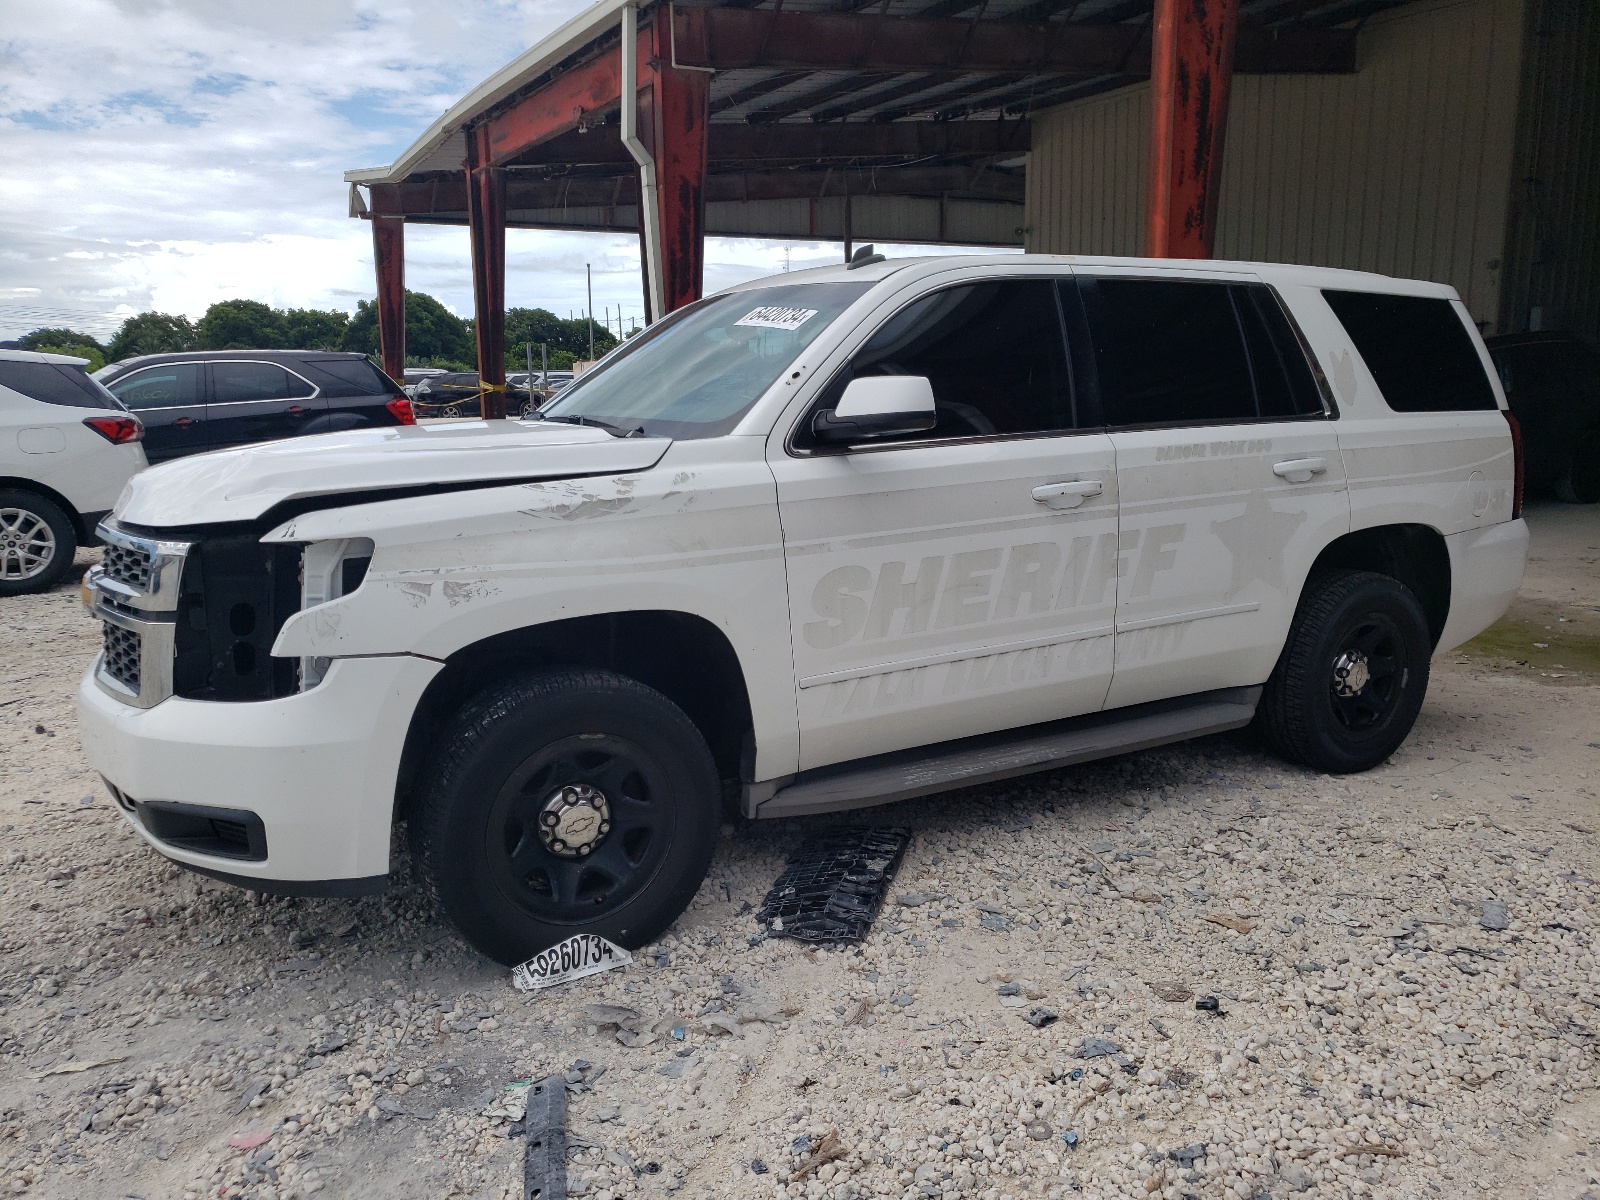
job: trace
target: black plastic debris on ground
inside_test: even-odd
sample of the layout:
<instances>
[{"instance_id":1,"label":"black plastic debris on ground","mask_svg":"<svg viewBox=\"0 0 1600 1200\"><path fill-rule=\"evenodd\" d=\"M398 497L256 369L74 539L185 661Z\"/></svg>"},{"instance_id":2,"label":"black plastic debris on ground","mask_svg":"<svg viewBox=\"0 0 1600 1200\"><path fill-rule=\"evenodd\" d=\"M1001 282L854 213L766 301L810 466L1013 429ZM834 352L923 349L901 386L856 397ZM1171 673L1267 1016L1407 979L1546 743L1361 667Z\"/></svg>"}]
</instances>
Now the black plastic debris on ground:
<instances>
[{"instance_id":1,"label":"black plastic debris on ground","mask_svg":"<svg viewBox=\"0 0 1600 1200\"><path fill-rule=\"evenodd\" d=\"M566 1079L556 1074L528 1089L524 1122L526 1141L522 1200L566 1200L567 1187Z\"/></svg>"},{"instance_id":2,"label":"black plastic debris on ground","mask_svg":"<svg viewBox=\"0 0 1600 1200\"><path fill-rule=\"evenodd\" d=\"M766 897L756 918L774 934L820 944L862 941L880 909L910 839L910 831L902 828L844 827L822 833L801 844Z\"/></svg>"}]
</instances>

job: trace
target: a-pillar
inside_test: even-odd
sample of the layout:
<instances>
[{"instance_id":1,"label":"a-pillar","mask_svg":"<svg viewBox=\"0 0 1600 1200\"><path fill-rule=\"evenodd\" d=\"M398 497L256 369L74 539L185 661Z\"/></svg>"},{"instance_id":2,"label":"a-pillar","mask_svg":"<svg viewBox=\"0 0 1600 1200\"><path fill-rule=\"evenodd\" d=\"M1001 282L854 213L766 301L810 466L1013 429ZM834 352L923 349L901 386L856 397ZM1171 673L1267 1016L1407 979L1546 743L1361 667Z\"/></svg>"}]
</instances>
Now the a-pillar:
<instances>
[{"instance_id":1,"label":"a-pillar","mask_svg":"<svg viewBox=\"0 0 1600 1200\"><path fill-rule=\"evenodd\" d=\"M403 380L405 349L404 224L403 217L373 215L370 219L372 226L376 280L376 307L381 359L384 372L397 383Z\"/></svg>"},{"instance_id":2,"label":"a-pillar","mask_svg":"<svg viewBox=\"0 0 1600 1200\"><path fill-rule=\"evenodd\" d=\"M506 194L504 169L487 165L491 160L486 126L480 126L468 134L467 193L474 291L475 328L482 417L489 419L506 418L505 366L505 253Z\"/></svg>"},{"instance_id":3,"label":"a-pillar","mask_svg":"<svg viewBox=\"0 0 1600 1200\"><path fill-rule=\"evenodd\" d=\"M1238 0L1155 0L1152 39L1152 127L1147 209L1147 252L1153 257L1210 258L1213 254L1224 139L1238 23Z\"/></svg>"},{"instance_id":4,"label":"a-pillar","mask_svg":"<svg viewBox=\"0 0 1600 1200\"><path fill-rule=\"evenodd\" d=\"M708 156L709 95L711 73L673 67L666 5L651 24L654 42L649 84L641 89L640 133L655 158L663 267L662 278L663 306L667 314L702 297L704 291L705 187Z\"/></svg>"}]
</instances>

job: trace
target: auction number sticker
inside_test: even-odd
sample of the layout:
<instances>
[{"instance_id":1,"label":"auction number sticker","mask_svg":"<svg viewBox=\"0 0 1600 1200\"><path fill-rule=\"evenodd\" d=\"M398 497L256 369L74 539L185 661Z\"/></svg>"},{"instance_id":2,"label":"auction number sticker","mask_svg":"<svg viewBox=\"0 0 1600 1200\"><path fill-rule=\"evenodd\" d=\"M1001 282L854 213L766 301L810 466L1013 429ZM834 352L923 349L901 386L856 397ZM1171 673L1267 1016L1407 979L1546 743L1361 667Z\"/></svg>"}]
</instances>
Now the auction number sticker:
<instances>
[{"instance_id":1,"label":"auction number sticker","mask_svg":"<svg viewBox=\"0 0 1600 1200\"><path fill-rule=\"evenodd\" d=\"M513 985L521 991L538 990L629 964L633 961L628 951L597 935L575 935L542 952L527 962L516 966L513 971Z\"/></svg>"},{"instance_id":2,"label":"auction number sticker","mask_svg":"<svg viewBox=\"0 0 1600 1200\"><path fill-rule=\"evenodd\" d=\"M819 310L793 307L767 306L755 309L734 323L737 326L778 329L788 331L796 330L816 315Z\"/></svg>"}]
</instances>

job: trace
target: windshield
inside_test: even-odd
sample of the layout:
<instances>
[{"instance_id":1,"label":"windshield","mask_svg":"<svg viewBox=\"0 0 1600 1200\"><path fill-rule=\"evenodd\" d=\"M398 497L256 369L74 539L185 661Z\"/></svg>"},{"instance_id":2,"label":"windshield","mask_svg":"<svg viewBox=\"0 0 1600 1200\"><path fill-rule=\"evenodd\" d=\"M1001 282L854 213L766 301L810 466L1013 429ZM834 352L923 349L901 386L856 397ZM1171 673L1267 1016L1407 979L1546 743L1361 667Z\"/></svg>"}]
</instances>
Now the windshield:
<instances>
[{"instance_id":1,"label":"windshield","mask_svg":"<svg viewBox=\"0 0 1600 1200\"><path fill-rule=\"evenodd\" d=\"M807 346L872 285L863 283L797 284L737 292L690 305L627 342L599 366L581 376L539 411L540 418L573 421L581 418L625 433L641 429L645 434L690 439L719 436L729 431Z\"/></svg>"}]
</instances>

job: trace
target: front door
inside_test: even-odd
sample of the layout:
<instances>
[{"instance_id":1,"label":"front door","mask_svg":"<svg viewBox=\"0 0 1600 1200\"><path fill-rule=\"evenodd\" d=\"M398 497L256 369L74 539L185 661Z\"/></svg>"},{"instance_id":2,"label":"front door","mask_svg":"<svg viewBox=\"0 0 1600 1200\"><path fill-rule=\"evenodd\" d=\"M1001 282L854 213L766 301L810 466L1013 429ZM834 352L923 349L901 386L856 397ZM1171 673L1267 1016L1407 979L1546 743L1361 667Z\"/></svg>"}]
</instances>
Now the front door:
<instances>
[{"instance_id":1,"label":"front door","mask_svg":"<svg viewBox=\"0 0 1600 1200\"><path fill-rule=\"evenodd\" d=\"M154 365L132 372L109 384L108 388L126 408L138 416L145 429L143 445L148 461L153 463L206 450L206 418L201 365L193 363L168 363Z\"/></svg>"},{"instance_id":2,"label":"front door","mask_svg":"<svg viewBox=\"0 0 1600 1200\"><path fill-rule=\"evenodd\" d=\"M806 768L1099 710L1111 672L1117 491L1111 440L1098 429L1078 429L1054 280L1036 276L945 288L909 303L873 334L815 406L832 408L850 377L868 374L924 375L932 383L940 422L935 430L878 444L841 448L818 445L807 437L810 413L789 447L773 455L789 582L792 640L799 688L800 766Z\"/></svg>"},{"instance_id":3,"label":"front door","mask_svg":"<svg viewBox=\"0 0 1600 1200\"><path fill-rule=\"evenodd\" d=\"M1101 400L1115 451L1121 501L1114 674L1108 708L1217 689L1263 683L1273 669L1311 566L1322 548L1349 529L1348 493L1333 423L1297 336L1272 290L1244 275L1236 279L1183 280L1152 272L1144 275L1085 271L1078 279L1094 338Z\"/></svg>"},{"instance_id":4,"label":"front door","mask_svg":"<svg viewBox=\"0 0 1600 1200\"><path fill-rule=\"evenodd\" d=\"M211 373L211 395L207 411L209 442L214 449L290 437L302 432L307 422L324 411L327 401L316 398L317 389L300 376L275 363L219 359L209 364Z\"/></svg>"}]
</instances>

